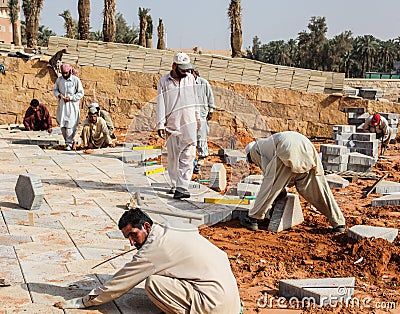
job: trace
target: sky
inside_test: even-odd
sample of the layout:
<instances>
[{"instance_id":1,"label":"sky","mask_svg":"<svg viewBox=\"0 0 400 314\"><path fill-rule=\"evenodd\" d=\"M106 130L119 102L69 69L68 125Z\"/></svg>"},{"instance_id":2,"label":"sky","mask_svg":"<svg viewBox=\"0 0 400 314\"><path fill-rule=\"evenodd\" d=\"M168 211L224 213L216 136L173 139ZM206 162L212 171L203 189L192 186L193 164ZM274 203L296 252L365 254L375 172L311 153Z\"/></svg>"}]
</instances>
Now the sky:
<instances>
[{"instance_id":1,"label":"sky","mask_svg":"<svg viewBox=\"0 0 400 314\"><path fill-rule=\"evenodd\" d=\"M300 31L308 30L307 26L311 17L316 16L326 17L328 29L327 37L331 38L347 30L351 30L354 36L370 34L382 40L394 39L400 36L400 0L337 0L333 1L321 0L242 0L242 13L243 49L251 47L254 36L258 36L263 44L273 40L282 40L295 39ZM158 18L162 18L166 31L166 43L168 48L178 48L187 49L198 46L205 50L221 50L230 49L230 32L227 11L230 1L214 0L169 0L116 0L117 12L122 13L129 25L139 25L137 13L139 7L150 8L154 26L153 45L156 46ZM74 18L78 20L77 4L79 0L45 0L40 22L51 29L59 35L65 35L64 22L58 14L68 9ZM104 5L104 0L91 0L91 30L96 31L102 29L102 12Z\"/></svg>"}]
</instances>

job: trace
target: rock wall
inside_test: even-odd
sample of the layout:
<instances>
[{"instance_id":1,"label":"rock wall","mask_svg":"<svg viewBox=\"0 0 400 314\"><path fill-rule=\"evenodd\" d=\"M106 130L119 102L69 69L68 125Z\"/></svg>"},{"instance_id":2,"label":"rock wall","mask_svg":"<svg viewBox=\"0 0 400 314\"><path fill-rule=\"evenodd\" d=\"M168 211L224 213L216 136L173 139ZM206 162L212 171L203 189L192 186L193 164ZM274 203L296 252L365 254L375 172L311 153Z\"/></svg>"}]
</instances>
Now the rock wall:
<instances>
[{"instance_id":1,"label":"rock wall","mask_svg":"<svg viewBox=\"0 0 400 314\"><path fill-rule=\"evenodd\" d=\"M384 91L383 98L387 99L393 102L399 102L400 96L400 80L396 79L387 80L383 79L345 79L345 85L355 88L358 87L370 87L380 89Z\"/></svg>"},{"instance_id":2,"label":"rock wall","mask_svg":"<svg viewBox=\"0 0 400 314\"><path fill-rule=\"evenodd\" d=\"M400 113L398 104L373 101L321 94L314 94L289 90L276 89L260 86L210 81L213 87L217 109L212 121L212 136L221 137L234 133L252 134L256 137L263 136L269 131L275 132L287 130L299 131L309 137L331 137L332 125L347 123L346 115L340 110L346 107L365 107L370 112L379 111ZM153 131L156 125L155 110L157 91L157 83L161 75L83 66L78 69L85 91L85 96L81 104L82 120L86 115L88 105L92 102L97 102L105 109L109 111L117 128L129 128L134 131ZM57 103L52 91L56 76L45 62L37 60L26 61L16 58L0 57L0 63L5 64L6 75L0 74L0 124L22 122L24 113L32 98L37 98L42 103L47 104L53 117L56 111Z\"/></svg>"}]
</instances>

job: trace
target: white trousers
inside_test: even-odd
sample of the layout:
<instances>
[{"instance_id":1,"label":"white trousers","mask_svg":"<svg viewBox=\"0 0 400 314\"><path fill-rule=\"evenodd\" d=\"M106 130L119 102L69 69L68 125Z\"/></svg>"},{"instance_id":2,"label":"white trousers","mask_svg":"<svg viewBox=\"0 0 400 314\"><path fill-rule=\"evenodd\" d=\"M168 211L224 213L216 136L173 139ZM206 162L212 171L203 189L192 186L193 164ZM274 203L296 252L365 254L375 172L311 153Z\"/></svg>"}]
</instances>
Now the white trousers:
<instances>
[{"instance_id":1,"label":"white trousers","mask_svg":"<svg viewBox=\"0 0 400 314\"><path fill-rule=\"evenodd\" d=\"M201 157L207 157L209 153L208 154L208 150L207 137L210 129L208 121L205 119L201 119L200 127L197 133L197 137L198 141L197 143L198 155Z\"/></svg>"},{"instance_id":2,"label":"white trousers","mask_svg":"<svg viewBox=\"0 0 400 314\"><path fill-rule=\"evenodd\" d=\"M63 137L65 141L65 144L71 146L73 145L74 139L76 132L77 128L76 126L72 128L70 128L62 127L61 130Z\"/></svg>"},{"instance_id":3,"label":"white trousers","mask_svg":"<svg viewBox=\"0 0 400 314\"><path fill-rule=\"evenodd\" d=\"M194 164L193 164L196 154L196 147L194 143L190 144L185 143L181 143L181 138L177 136L168 136L166 144L168 152L168 172L171 182L172 187L178 187L188 189L189 183L191 179L193 172Z\"/></svg>"}]
</instances>

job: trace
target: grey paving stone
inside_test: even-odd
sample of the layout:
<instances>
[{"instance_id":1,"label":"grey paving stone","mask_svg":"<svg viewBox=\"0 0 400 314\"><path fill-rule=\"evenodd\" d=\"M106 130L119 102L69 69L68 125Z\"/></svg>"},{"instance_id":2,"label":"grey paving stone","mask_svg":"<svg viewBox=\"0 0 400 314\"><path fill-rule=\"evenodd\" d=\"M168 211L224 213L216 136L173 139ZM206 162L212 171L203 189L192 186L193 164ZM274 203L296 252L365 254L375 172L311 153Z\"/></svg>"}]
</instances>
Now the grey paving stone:
<instances>
[{"instance_id":1,"label":"grey paving stone","mask_svg":"<svg viewBox=\"0 0 400 314\"><path fill-rule=\"evenodd\" d=\"M334 132L343 133L355 133L356 131L356 127L353 125L335 125L333 126L333 130Z\"/></svg>"},{"instance_id":2,"label":"grey paving stone","mask_svg":"<svg viewBox=\"0 0 400 314\"><path fill-rule=\"evenodd\" d=\"M375 141L376 139L376 133L353 133L351 137L351 140L356 141Z\"/></svg>"},{"instance_id":3,"label":"grey paving stone","mask_svg":"<svg viewBox=\"0 0 400 314\"><path fill-rule=\"evenodd\" d=\"M210 174L210 188L214 189L218 191L222 191L225 190L227 184L226 175L226 170L223 164L221 163L216 163L218 164L213 164Z\"/></svg>"},{"instance_id":4,"label":"grey paving stone","mask_svg":"<svg viewBox=\"0 0 400 314\"><path fill-rule=\"evenodd\" d=\"M349 181L343 178L339 175L335 174L329 174L325 176L327 181L330 188L345 188L349 185Z\"/></svg>"},{"instance_id":5,"label":"grey paving stone","mask_svg":"<svg viewBox=\"0 0 400 314\"><path fill-rule=\"evenodd\" d=\"M373 150L378 148L379 144L379 140L365 141L357 141L353 140L353 142L355 145L355 147L365 149Z\"/></svg>"},{"instance_id":6,"label":"grey paving stone","mask_svg":"<svg viewBox=\"0 0 400 314\"><path fill-rule=\"evenodd\" d=\"M384 180L382 181L381 181L375 189L375 192L381 194L389 194L397 192L400 192L400 183L396 182L388 181Z\"/></svg>"},{"instance_id":7,"label":"grey paving stone","mask_svg":"<svg viewBox=\"0 0 400 314\"><path fill-rule=\"evenodd\" d=\"M260 185L259 184L255 185L257 184L244 183L240 182L237 185L237 195L242 198L245 196L255 196L258 194L260 187Z\"/></svg>"},{"instance_id":8,"label":"grey paving stone","mask_svg":"<svg viewBox=\"0 0 400 314\"><path fill-rule=\"evenodd\" d=\"M355 277L347 277L343 278L329 278L307 279L297 279L279 280L279 295L288 298L294 297L299 299L300 303L303 298L310 298L307 300L315 300L315 305L323 306L339 302L345 302L350 299L354 292L355 281Z\"/></svg>"},{"instance_id":9,"label":"grey paving stone","mask_svg":"<svg viewBox=\"0 0 400 314\"><path fill-rule=\"evenodd\" d=\"M333 132L332 138L335 140L351 140L351 138L354 133L349 133L343 132L341 133L337 132Z\"/></svg>"},{"instance_id":10,"label":"grey paving stone","mask_svg":"<svg viewBox=\"0 0 400 314\"><path fill-rule=\"evenodd\" d=\"M396 205L400 205L400 195L393 194L389 194L379 198L374 199L371 201L371 205L374 206Z\"/></svg>"},{"instance_id":11,"label":"grey paving stone","mask_svg":"<svg viewBox=\"0 0 400 314\"><path fill-rule=\"evenodd\" d=\"M18 235L13 235L5 234L7 235L2 234L4 235L0 235L0 241L1 245L8 246L16 246L20 244L31 242L32 242L32 238L30 236Z\"/></svg>"},{"instance_id":12,"label":"grey paving stone","mask_svg":"<svg viewBox=\"0 0 400 314\"><path fill-rule=\"evenodd\" d=\"M366 119L370 116L369 113L365 112L364 113L348 112L348 118L353 119Z\"/></svg>"},{"instance_id":13,"label":"grey paving stone","mask_svg":"<svg viewBox=\"0 0 400 314\"><path fill-rule=\"evenodd\" d=\"M348 118L348 123L354 125L359 125L365 123L366 119L364 118Z\"/></svg>"},{"instance_id":14,"label":"grey paving stone","mask_svg":"<svg viewBox=\"0 0 400 314\"><path fill-rule=\"evenodd\" d=\"M343 155L347 153L347 147L345 146L329 144L323 144L321 145L320 146L320 150L323 155L325 154L330 155Z\"/></svg>"},{"instance_id":15,"label":"grey paving stone","mask_svg":"<svg viewBox=\"0 0 400 314\"><path fill-rule=\"evenodd\" d=\"M241 161L247 161L247 157L243 152L236 150L224 150L224 157L227 164L232 164Z\"/></svg>"},{"instance_id":16,"label":"grey paving stone","mask_svg":"<svg viewBox=\"0 0 400 314\"><path fill-rule=\"evenodd\" d=\"M127 163L132 162L139 162L143 161L143 157L141 153L136 151L128 151L130 152L125 151L121 153L121 157L120 158L123 162Z\"/></svg>"},{"instance_id":17,"label":"grey paving stone","mask_svg":"<svg viewBox=\"0 0 400 314\"><path fill-rule=\"evenodd\" d=\"M351 164L347 164L347 171L362 172L370 172L372 171L372 167L371 166L355 165Z\"/></svg>"},{"instance_id":18,"label":"grey paving stone","mask_svg":"<svg viewBox=\"0 0 400 314\"><path fill-rule=\"evenodd\" d=\"M322 163L325 170L336 171L346 171L347 169L347 163L342 163L338 164L328 163L323 161Z\"/></svg>"},{"instance_id":19,"label":"grey paving stone","mask_svg":"<svg viewBox=\"0 0 400 314\"><path fill-rule=\"evenodd\" d=\"M387 119L387 120L390 119L400 119L400 114L396 113L380 113L380 115L381 115Z\"/></svg>"},{"instance_id":20,"label":"grey paving stone","mask_svg":"<svg viewBox=\"0 0 400 314\"><path fill-rule=\"evenodd\" d=\"M323 154L322 157L322 161L327 163L330 164L346 164L348 161L348 154L339 155L335 155Z\"/></svg>"},{"instance_id":21,"label":"grey paving stone","mask_svg":"<svg viewBox=\"0 0 400 314\"><path fill-rule=\"evenodd\" d=\"M38 175L30 174L23 174L19 176L19 177L15 187L15 191L18 199L19 205L24 208L31 210L39 209L44 198L44 191L42 183L40 178Z\"/></svg>"},{"instance_id":22,"label":"grey paving stone","mask_svg":"<svg viewBox=\"0 0 400 314\"><path fill-rule=\"evenodd\" d=\"M363 154L356 152L350 152L349 155L348 164L357 165L369 166L370 167L375 165L376 161L373 157Z\"/></svg>"},{"instance_id":23,"label":"grey paving stone","mask_svg":"<svg viewBox=\"0 0 400 314\"><path fill-rule=\"evenodd\" d=\"M366 112L366 108L360 107L347 107L349 108L344 108L344 112L347 113L353 113L362 114Z\"/></svg>"},{"instance_id":24,"label":"grey paving stone","mask_svg":"<svg viewBox=\"0 0 400 314\"><path fill-rule=\"evenodd\" d=\"M349 148L350 152L359 152L359 153L373 157L377 159L378 155L378 147L374 148L375 149L370 149L362 148L355 146L356 147L351 147Z\"/></svg>"},{"instance_id":25,"label":"grey paving stone","mask_svg":"<svg viewBox=\"0 0 400 314\"><path fill-rule=\"evenodd\" d=\"M268 228L269 231L278 232L288 229L303 222L304 219L298 195L296 194L288 193L286 198L282 200L278 201L273 210L272 216L269 223Z\"/></svg>"},{"instance_id":26,"label":"grey paving stone","mask_svg":"<svg viewBox=\"0 0 400 314\"><path fill-rule=\"evenodd\" d=\"M241 181L244 183L257 184L261 185L264 177L263 175L250 175L246 177Z\"/></svg>"},{"instance_id":27,"label":"grey paving stone","mask_svg":"<svg viewBox=\"0 0 400 314\"><path fill-rule=\"evenodd\" d=\"M379 227L362 225L355 225L348 230L348 237L353 238L357 240L361 240L363 238L381 238L386 240L390 242L394 241L398 234L398 229L392 228Z\"/></svg>"}]
</instances>

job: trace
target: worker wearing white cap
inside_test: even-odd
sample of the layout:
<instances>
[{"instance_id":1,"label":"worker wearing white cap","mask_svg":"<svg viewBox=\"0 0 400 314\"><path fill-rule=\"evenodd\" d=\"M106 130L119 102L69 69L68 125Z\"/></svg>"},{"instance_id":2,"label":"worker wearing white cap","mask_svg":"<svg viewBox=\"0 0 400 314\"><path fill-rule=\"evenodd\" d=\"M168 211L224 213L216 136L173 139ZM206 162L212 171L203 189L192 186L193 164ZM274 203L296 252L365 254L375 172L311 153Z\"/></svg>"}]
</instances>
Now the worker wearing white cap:
<instances>
[{"instance_id":1,"label":"worker wearing white cap","mask_svg":"<svg viewBox=\"0 0 400 314\"><path fill-rule=\"evenodd\" d=\"M175 199L187 198L191 196L188 190L189 182L193 172L193 164L196 153L197 131L200 123L200 119L196 89L196 83L194 78L190 71L193 67L187 54L180 52L174 55L173 59L172 70L160 79L158 85L157 112L157 128L159 136L167 139L166 143L168 152L168 172L171 182L172 187L169 193L173 193Z\"/></svg>"},{"instance_id":2,"label":"worker wearing white cap","mask_svg":"<svg viewBox=\"0 0 400 314\"><path fill-rule=\"evenodd\" d=\"M89 109L92 108L96 108L97 112L98 112L98 116L104 119L106 123L107 127L109 131L110 137L113 139L117 138L116 137L114 133L114 125L109 113L105 110L100 108L99 104L97 103L92 103L89 105Z\"/></svg>"},{"instance_id":3,"label":"worker wearing white cap","mask_svg":"<svg viewBox=\"0 0 400 314\"><path fill-rule=\"evenodd\" d=\"M333 228L333 232L344 232L345 228L345 219L332 194L325 177L321 161L315 148L308 138L301 134L296 132L287 131L274 134L267 138L254 142L249 143L245 148L247 155L248 161L255 164L260 167L264 174L264 178L253 207L249 211L248 216L241 219L241 224L250 229L255 231L258 227L257 220L261 220L265 218L269 218L270 211L274 202L278 196L285 188L292 179L298 192L319 211L326 216Z\"/></svg>"}]
</instances>

